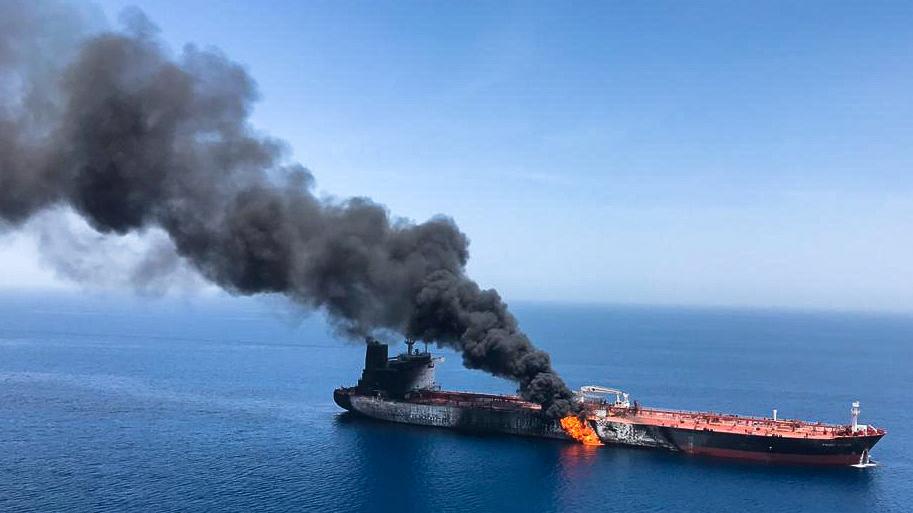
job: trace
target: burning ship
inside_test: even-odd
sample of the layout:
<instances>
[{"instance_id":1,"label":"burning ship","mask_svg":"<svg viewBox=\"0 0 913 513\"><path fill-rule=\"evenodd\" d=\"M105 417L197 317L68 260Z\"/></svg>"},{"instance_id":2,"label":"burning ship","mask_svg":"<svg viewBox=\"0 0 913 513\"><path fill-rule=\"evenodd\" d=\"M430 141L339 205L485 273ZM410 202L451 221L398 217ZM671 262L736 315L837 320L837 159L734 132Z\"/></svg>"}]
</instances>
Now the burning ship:
<instances>
[{"instance_id":1,"label":"burning ship","mask_svg":"<svg viewBox=\"0 0 913 513\"><path fill-rule=\"evenodd\" d=\"M444 360L425 351L417 351L412 340L407 341L407 352L392 358L388 358L388 346L369 338L367 342L364 371L356 386L339 388L334 391L334 401L344 409L377 419L403 423L447 428L475 432L489 432L562 439L570 439L559 422L545 417L539 405L514 396L442 391L435 381L435 365Z\"/></svg>"},{"instance_id":2,"label":"burning ship","mask_svg":"<svg viewBox=\"0 0 913 513\"><path fill-rule=\"evenodd\" d=\"M414 341L406 340L407 352L391 358L387 346L369 337L367 341L364 371L356 386L339 388L334 391L334 402L348 411L380 420L482 433L500 433L575 441L589 445L621 445L662 449L690 454L778 463L873 466L869 451L886 434L885 430L858 423L859 403L853 402L849 426L777 418L777 411L769 418L649 408L630 401L627 393L615 389L585 385L576 395L580 414L554 420L543 414L539 405L514 396L442 391L435 380L435 366L444 360L414 347Z\"/></svg>"}]
</instances>

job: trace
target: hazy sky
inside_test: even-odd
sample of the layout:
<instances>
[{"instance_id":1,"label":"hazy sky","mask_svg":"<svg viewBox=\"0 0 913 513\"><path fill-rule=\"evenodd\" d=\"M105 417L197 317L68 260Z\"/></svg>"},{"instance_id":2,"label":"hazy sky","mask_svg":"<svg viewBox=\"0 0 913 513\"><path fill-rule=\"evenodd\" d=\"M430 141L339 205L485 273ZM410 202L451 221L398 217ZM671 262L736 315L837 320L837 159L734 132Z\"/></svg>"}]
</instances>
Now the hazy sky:
<instances>
[{"instance_id":1,"label":"hazy sky","mask_svg":"<svg viewBox=\"0 0 913 513\"><path fill-rule=\"evenodd\" d=\"M259 2L100 1L113 20L123 5L138 4L162 29L162 37L176 49L187 42L216 46L246 66L259 83L262 97L254 118L257 127L289 142L295 157L314 171L320 191L337 196L365 195L389 206L393 213L421 221L439 212L453 216L472 240L470 272L483 286L497 287L507 299L913 310L913 2L559 2L275 2L267 9ZM34 239L22 235L0 239L0 287L49 286L59 282L37 262Z\"/></svg>"}]
</instances>

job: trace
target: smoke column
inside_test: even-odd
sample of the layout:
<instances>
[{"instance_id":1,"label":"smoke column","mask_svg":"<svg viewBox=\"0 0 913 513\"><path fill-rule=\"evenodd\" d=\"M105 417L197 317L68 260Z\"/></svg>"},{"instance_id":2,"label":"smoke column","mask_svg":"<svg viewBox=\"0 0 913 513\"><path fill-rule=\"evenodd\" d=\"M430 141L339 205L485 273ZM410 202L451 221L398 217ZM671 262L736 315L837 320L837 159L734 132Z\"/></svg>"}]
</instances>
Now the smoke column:
<instances>
[{"instance_id":1,"label":"smoke column","mask_svg":"<svg viewBox=\"0 0 913 513\"><path fill-rule=\"evenodd\" d=\"M60 3L10 0L0 5L0 224L14 230L44 210L68 206L100 234L121 235L164 229L175 254L204 278L233 294L279 293L308 308L325 310L341 332L354 337L385 329L460 350L465 366L516 381L522 397L540 403L550 416L561 416L572 410L571 393L551 367L548 355L534 347L495 290L484 290L465 275L469 241L449 217L437 217L419 225L391 217L384 206L362 197L339 201L317 199L312 191L313 177L305 167L284 161L284 143L254 132L247 119L257 95L254 81L240 66L216 51L187 46L175 56L157 38L156 29L138 9L124 13L124 31L96 31L91 25L91 9Z\"/></svg>"}]
</instances>

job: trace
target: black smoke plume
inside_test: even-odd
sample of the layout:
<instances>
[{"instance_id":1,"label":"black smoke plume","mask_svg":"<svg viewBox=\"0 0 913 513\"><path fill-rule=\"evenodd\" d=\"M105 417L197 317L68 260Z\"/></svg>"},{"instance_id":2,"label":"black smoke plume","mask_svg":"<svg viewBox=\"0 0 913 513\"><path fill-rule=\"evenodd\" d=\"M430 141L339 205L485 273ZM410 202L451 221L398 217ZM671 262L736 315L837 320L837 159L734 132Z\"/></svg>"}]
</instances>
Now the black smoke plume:
<instances>
[{"instance_id":1,"label":"black smoke plume","mask_svg":"<svg viewBox=\"0 0 913 513\"><path fill-rule=\"evenodd\" d=\"M243 68L217 51L188 46L175 56L157 39L155 27L136 9L124 15L125 31L92 31L75 21L89 17L84 9L57 2L0 1L0 185L0 222L12 230L42 211L63 206L73 209L98 233L120 235L162 228L173 245L173 251L206 279L233 294L279 293L308 308L325 310L341 331L353 336L386 329L460 350L465 366L517 381L522 397L542 404L548 415L561 416L572 410L571 393L551 367L548 355L534 347L495 290L484 290L465 275L469 241L449 217L437 217L418 225L390 216L385 207L366 198L321 201L312 193L313 177L305 167L284 161L284 143L255 132L247 119L257 95L254 81Z\"/></svg>"}]
</instances>

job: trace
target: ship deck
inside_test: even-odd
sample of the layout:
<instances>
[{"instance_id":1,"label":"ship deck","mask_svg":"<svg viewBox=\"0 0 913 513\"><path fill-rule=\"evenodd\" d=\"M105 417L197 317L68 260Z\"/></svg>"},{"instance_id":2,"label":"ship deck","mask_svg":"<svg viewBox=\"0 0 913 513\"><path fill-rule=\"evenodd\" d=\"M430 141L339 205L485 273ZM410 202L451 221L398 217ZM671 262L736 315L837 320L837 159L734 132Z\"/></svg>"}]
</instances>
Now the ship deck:
<instances>
[{"instance_id":1,"label":"ship deck","mask_svg":"<svg viewBox=\"0 0 913 513\"><path fill-rule=\"evenodd\" d=\"M693 430L748 435L806 439L832 439L837 438L882 435L885 431L869 426L862 426L860 430L853 433L849 426L784 419L773 420L769 418L744 416L706 412L695 412L638 407L638 408L610 406L606 408L607 417L621 422Z\"/></svg>"},{"instance_id":2,"label":"ship deck","mask_svg":"<svg viewBox=\"0 0 913 513\"><path fill-rule=\"evenodd\" d=\"M422 391L410 394L405 400L411 403L445 406L455 406L471 408L482 408L515 411L519 410L532 411L541 411L541 405L526 401L516 396L499 395L450 391Z\"/></svg>"}]
</instances>

